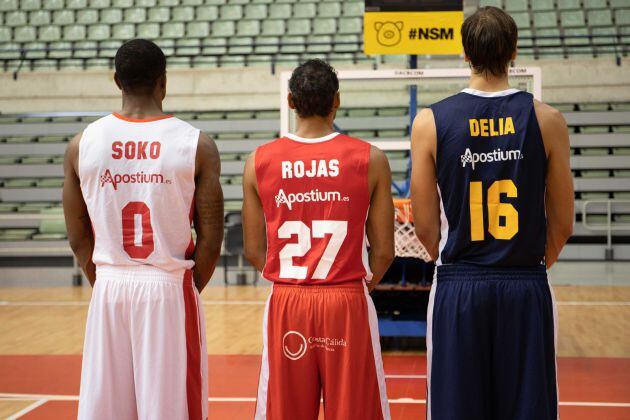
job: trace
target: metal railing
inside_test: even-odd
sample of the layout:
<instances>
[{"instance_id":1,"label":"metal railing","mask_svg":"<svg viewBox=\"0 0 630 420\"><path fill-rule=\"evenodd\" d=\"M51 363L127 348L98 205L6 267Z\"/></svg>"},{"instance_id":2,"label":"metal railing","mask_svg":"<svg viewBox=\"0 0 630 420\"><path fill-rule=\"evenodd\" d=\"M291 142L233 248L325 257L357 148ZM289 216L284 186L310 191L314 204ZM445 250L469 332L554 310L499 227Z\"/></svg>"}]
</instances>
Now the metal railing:
<instances>
[{"instance_id":1,"label":"metal railing","mask_svg":"<svg viewBox=\"0 0 630 420\"><path fill-rule=\"evenodd\" d=\"M630 205L630 200L612 200L588 200L583 202L582 215L582 226L588 230L595 232L606 232L607 242L606 241L605 259L610 261L614 259L614 255L612 243L612 233L615 231L630 231L630 223L614 223L612 217L614 206L619 205ZM589 207L596 205L605 206L606 210L606 222L593 224L588 222ZM601 215L601 211L596 214Z\"/></svg>"}]
</instances>

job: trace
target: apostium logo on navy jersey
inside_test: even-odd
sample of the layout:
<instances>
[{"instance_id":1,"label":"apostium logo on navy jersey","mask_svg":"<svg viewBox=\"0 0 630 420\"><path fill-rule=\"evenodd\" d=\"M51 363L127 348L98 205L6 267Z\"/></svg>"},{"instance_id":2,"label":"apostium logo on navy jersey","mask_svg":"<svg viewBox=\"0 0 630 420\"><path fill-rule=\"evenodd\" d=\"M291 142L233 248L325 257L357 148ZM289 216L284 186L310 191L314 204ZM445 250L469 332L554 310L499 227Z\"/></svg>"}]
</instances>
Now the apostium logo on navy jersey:
<instances>
[{"instance_id":1,"label":"apostium logo on navy jersey","mask_svg":"<svg viewBox=\"0 0 630 420\"><path fill-rule=\"evenodd\" d=\"M469 163L474 171L478 164L497 162L512 161L520 160L524 158L524 156L520 150L503 150L499 148L487 153L476 153L471 151L470 148L466 148L465 152L460 157L461 162L464 169Z\"/></svg>"}]
</instances>

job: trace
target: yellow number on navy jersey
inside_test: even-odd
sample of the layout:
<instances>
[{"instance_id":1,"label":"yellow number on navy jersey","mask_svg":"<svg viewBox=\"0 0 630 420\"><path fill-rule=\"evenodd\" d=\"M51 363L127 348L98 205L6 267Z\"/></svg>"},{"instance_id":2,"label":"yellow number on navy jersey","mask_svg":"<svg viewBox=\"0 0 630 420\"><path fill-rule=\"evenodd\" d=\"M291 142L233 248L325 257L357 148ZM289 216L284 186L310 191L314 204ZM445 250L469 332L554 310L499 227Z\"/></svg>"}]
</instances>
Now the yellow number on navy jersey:
<instances>
[{"instance_id":1,"label":"yellow number on navy jersey","mask_svg":"<svg viewBox=\"0 0 630 420\"><path fill-rule=\"evenodd\" d=\"M504 240L508 240L515 236L519 230L518 217L518 212L511 203L504 203L500 201L501 194L505 194L508 198L516 198L518 194L517 188L512 180L498 180L493 182L488 189L487 198L488 220L488 231L495 239ZM471 236L471 241L481 241L485 239L485 230L483 212L483 185L481 181L475 181L470 183L470 191L469 196ZM502 216L504 219L504 224L500 223Z\"/></svg>"}]
</instances>

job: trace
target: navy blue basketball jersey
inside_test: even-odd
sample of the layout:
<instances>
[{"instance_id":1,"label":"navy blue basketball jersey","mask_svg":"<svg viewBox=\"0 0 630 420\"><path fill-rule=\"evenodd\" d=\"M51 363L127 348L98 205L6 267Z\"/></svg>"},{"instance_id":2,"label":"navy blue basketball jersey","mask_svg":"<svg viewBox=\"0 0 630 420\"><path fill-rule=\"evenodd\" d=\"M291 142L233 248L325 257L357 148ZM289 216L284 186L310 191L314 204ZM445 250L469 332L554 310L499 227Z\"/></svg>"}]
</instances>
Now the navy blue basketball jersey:
<instances>
[{"instance_id":1,"label":"navy blue basketball jersey","mask_svg":"<svg viewBox=\"0 0 630 420\"><path fill-rule=\"evenodd\" d=\"M514 89L490 93L464 89L463 91L431 106L434 115L437 132L437 149L436 162L442 214L439 264L465 263L478 265L511 267L540 265L544 259L546 235L546 222L544 202L546 171L546 155L539 126L535 115L533 97L530 93Z\"/></svg>"}]
</instances>

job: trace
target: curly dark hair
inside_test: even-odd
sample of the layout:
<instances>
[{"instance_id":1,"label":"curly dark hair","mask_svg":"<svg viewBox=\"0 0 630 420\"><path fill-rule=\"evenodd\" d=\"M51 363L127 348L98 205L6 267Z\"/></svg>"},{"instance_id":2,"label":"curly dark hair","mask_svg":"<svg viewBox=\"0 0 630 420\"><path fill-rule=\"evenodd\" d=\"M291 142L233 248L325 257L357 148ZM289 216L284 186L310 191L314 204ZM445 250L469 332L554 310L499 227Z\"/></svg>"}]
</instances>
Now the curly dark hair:
<instances>
[{"instance_id":1,"label":"curly dark hair","mask_svg":"<svg viewBox=\"0 0 630 420\"><path fill-rule=\"evenodd\" d=\"M150 94L153 90L159 78L165 74L166 70L166 59L164 53L156 44L151 41L143 39L134 39L123 44L118 50L115 56L115 69L116 75L122 86L125 91L137 94Z\"/></svg>"},{"instance_id":2,"label":"curly dark hair","mask_svg":"<svg viewBox=\"0 0 630 420\"><path fill-rule=\"evenodd\" d=\"M334 98L339 89L339 83L335 69L327 63L319 59L311 59L298 66L293 72L289 82L289 89L292 95L293 104L298 115L303 118L318 115L316 116L326 117L331 113L333 106Z\"/></svg>"}]
</instances>

